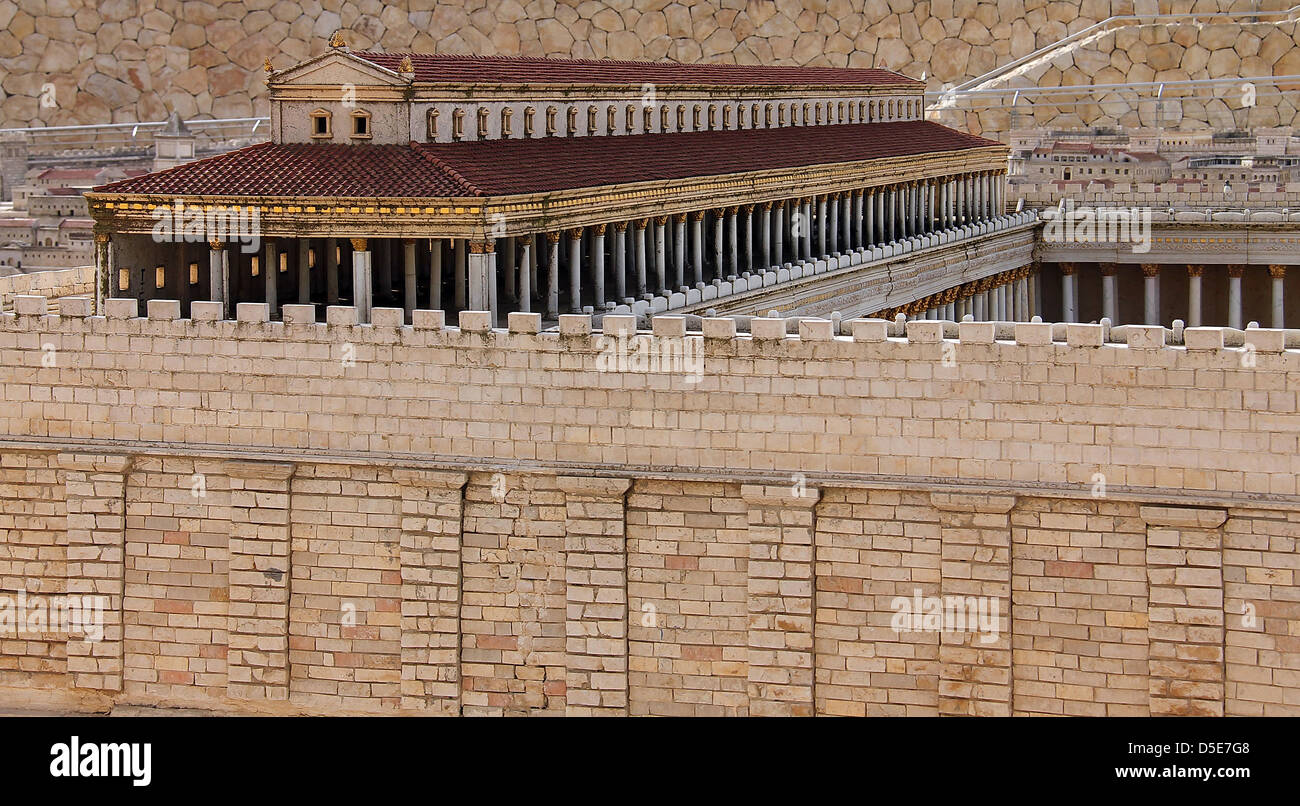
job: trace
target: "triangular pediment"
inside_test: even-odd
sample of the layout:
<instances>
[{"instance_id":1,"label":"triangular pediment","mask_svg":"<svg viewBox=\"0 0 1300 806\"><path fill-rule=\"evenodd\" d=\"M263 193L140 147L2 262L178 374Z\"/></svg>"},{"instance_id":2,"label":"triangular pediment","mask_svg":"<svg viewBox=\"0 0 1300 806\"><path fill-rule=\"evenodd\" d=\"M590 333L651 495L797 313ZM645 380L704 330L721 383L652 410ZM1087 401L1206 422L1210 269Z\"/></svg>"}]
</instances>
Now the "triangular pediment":
<instances>
[{"instance_id":1,"label":"triangular pediment","mask_svg":"<svg viewBox=\"0 0 1300 806\"><path fill-rule=\"evenodd\" d=\"M334 86L348 84L356 86L385 86L402 87L410 84L410 80L394 72L341 50L330 50L287 69L274 74L268 82L271 88L291 86L318 85Z\"/></svg>"}]
</instances>

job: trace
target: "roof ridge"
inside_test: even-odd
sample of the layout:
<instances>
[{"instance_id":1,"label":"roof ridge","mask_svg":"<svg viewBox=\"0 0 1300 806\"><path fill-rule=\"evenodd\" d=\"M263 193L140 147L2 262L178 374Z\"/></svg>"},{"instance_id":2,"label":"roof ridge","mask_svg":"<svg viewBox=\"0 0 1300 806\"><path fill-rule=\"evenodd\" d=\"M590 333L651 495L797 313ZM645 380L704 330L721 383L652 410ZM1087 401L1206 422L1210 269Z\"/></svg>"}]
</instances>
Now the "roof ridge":
<instances>
[{"instance_id":1,"label":"roof ridge","mask_svg":"<svg viewBox=\"0 0 1300 806\"><path fill-rule=\"evenodd\" d=\"M416 154L442 172L458 185L468 191L471 195L480 196L486 195L481 189L462 175L443 160L423 147L428 144L411 141L410 145Z\"/></svg>"},{"instance_id":2,"label":"roof ridge","mask_svg":"<svg viewBox=\"0 0 1300 806\"><path fill-rule=\"evenodd\" d=\"M89 192L112 192L112 188L117 185L128 182L133 182L149 177L160 176L176 172L183 168L189 169L198 164L210 162L230 157L237 154L275 145L272 141L264 141L222 153L187 162L158 171L152 171L133 177L129 176L103 185L92 187Z\"/></svg>"},{"instance_id":3,"label":"roof ridge","mask_svg":"<svg viewBox=\"0 0 1300 806\"><path fill-rule=\"evenodd\" d=\"M394 58L405 56L417 58L499 62L550 62L561 64L592 65L598 66L617 65L648 67L722 68L740 71L756 69L762 70L815 71L849 71L859 73L887 73L910 83L924 83L887 67L861 67L825 65L777 65L769 64L755 65L721 62L691 62L660 60L638 60L603 58L569 58L548 56L489 54L433 53L413 51L351 51L353 55L368 61L371 56Z\"/></svg>"}]
</instances>

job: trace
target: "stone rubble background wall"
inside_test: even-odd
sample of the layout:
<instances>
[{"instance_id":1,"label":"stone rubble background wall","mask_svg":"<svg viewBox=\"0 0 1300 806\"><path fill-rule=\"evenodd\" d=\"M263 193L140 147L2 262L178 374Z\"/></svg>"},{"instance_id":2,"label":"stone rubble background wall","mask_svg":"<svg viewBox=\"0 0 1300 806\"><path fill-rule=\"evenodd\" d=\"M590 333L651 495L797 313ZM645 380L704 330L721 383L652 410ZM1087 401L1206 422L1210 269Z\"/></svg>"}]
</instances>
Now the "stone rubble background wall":
<instances>
[{"instance_id":1,"label":"stone rubble background wall","mask_svg":"<svg viewBox=\"0 0 1300 806\"><path fill-rule=\"evenodd\" d=\"M714 4L689 0L530 0L408 0L387 4L374 0L246 0L240 3L181 0L0 0L0 127L163 120L171 109L185 118L267 115L263 59L281 68L324 50L332 31L343 28L352 47L425 52L867 67L880 65L926 81L934 91L976 77L1113 15L1286 9L1291 0L869 0L723 0ZM1120 31L1032 71L1026 78L1042 86L1300 73L1300 31L1292 24L1256 34L1233 25ZM1101 107L1053 110L1044 105L1039 125L1078 125L1117 117ZM1272 102L1261 95L1261 105L1250 114L1249 125L1289 125L1296 114L1293 101ZM1005 131L1006 112L989 110L953 121L972 131ZM1230 103L1188 103L1181 113L1190 121L1225 121ZM57 105L40 107L41 86L55 84ZM1121 121L1137 126L1136 112Z\"/></svg>"},{"instance_id":2,"label":"stone rubble background wall","mask_svg":"<svg viewBox=\"0 0 1300 806\"><path fill-rule=\"evenodd\" d=\"M807 321L800 338L708 338L704 379L599 371L586 317L565 318L563 333L489 332L470 314L462 331L421 315L418 326L289 325L258 321L254 305L236 322L179 321L166 301L151 302L152 318L131 318L134 301L113 300L109 318L87 317L85 305L48 317L27 297L0 323L0 590L10 596L101 590L113 600L106 640L96 645L58 635L0 636L0 698L17 705L70 696L86 710L123 703L183 705L248 712L502 714L1300 714L1300 518L1297 392L1300 352L1283 349L1280 331L1252 331L1256 352L1217 347L1215 328L1185 330L1188 347L1160 347L1159 328L1129 328L1129 345L1099 345L1097 326L1070 325L1069 344L1051 343L1051 325L1018 324L1015 342L992 342L992 325L964 323L959 341L940 342L941 322L912 322L907 339L884 339L884 322L839 340ZM967 634L893 631L893 598L920 595L986 596L999 603L1000 638L988 645Z\"/></svg>"}]
</instances>

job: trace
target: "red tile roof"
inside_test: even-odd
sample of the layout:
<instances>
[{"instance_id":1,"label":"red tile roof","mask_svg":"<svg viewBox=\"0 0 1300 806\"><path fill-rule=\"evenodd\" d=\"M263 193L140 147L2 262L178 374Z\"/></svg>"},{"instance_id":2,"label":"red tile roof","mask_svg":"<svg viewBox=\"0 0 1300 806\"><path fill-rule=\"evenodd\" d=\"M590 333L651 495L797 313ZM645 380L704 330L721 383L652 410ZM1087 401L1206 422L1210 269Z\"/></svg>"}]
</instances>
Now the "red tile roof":
<instances>
[{"instance_id":1,"label":"red tile roof","mask_svg":"<svg viewBox=\"0 0 1300 806\"><path fill-rule=\"evenodd\" d=\"M411 58L416 82L441 83L480 83L487 82L640 86L646 82L666 86L902 86L922 90L923 83L888 70L868 68L805 67L720 64L693 64L605 60L572 60L536 57L473 56L440 54L354 52L355 56L397 73L403 57Z\"/></svg>"},{"instance_id":2,"label":"red tile roof","mask_svg":"<svg viewBox=\"0 0 1300 806\"><path fill-rule=\"evenodd\" d=\"M443 197L471 195L439 166L408 145L273 144L269 141L160 171L96 187L94 192L182 195L366 197Z\"/></svg>"},{"instance_id":3,"label":"red tile roof","mask_svg":"<svg viewBox=\"0 0 1300 806\"><path fill-rule=\"evenodd\" d=\"M381 198L475 197L533 193L809 166L998 146L1002 144L924 121L661 134L494 140L452 143L413 143L408 146L320 144L260 144L141 177L101 186L94 192L171 195L294 196Z\"/></svg>"},{"instance_id":4,"label":"red tile roof","mask_svg":"<svg viewBox=\"0 0 1300 806\"><path fill-rule=\"evenodd\" d=\"M51 168L43 171L37 177L41 179L74 180L94 180L100 176L102 169L95 168L81 169L77 168L69 169Z\"/></svg>"}]
</instances>

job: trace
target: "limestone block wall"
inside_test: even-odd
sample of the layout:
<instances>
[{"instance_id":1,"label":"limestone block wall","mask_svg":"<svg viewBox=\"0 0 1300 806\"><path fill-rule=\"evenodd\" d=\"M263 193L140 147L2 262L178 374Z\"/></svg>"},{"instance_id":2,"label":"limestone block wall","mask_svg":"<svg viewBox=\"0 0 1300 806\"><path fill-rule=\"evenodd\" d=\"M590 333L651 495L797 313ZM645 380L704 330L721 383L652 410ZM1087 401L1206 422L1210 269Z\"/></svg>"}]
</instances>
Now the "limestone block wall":
<instances>
[{"instance_id":1,"label":"limestone block wall","mask_svg":"<svg viewBox=\"0 0 1300 806\"><path fill-rule=\"evenodd\" d=\"M92 264L75 268L12 274L0 278L0 312L13 310L13 298L22 295L38 295L53 299L61 297L94 293L93 282L94 268Z\"/></svg>"},{"instance_id":2,"label":"limestone block wall","mask_svg":"<svg viewBox=\"0 0 1300 806\"><path fill-rule=\"evenodd\" d=\"M389 4L376 0L245 0L239 3L189 0L0 0L0 127L163 120L172 109L185 118L266 115L263 59L281 68L324 50L333 30L345 29L350 46L395 51L868 67L881 66L926 79L934 91L977 77L1114 15L1286 9L1292 0L864 0L728 0L724 2L645 0L403 0ZM1300 73L1295 24L1270 27L1234 25L1160 27L1159 32L1126 28L1025 72L1024 80L1042 86ZM1101 97L1097 103L1071 108L1039 104L1038 125L1069 126L1116 120L1126 125L1151 124L1149 111L1118 110ZM1261 96L1260 105L1246 114L1250 126L1288 125L1296 114L1292 101ZM1179 120L1224 122L1233 118L1229 99L1204 100L1180 106ZM975 133L1007 131L1006 110L969 110L953 121ZM41 105L42 86L54 84L54 104Z\"/></svg>"},{"instance_id":3,"label":"limestone block wall","mask_svg":"<svg viewBox=\"0 0 1300 806\"><path fill-rule=\"evenodd\" d=\"M918 321L893 337L886 322L858 320L842 338L814 320L789 337L782 321L737 337L732 320L704 320L702 374L611 370L588 317L564 316L559 332L538 333L536 315L512 315L510 330L492 330L472 311L448 328L436 312L419 312L412 327L386 308L358 327L353 308L331 309L328 324L268 323L262 304L242 304L239 321L220 321L204 302L182 321L174 303L154 300L141 318L133 300L112 300L100 318L83 301L48 316L42 298L20 297L0 327L0 595L96 592L106 600L103 640L15 628L0 636L0 697L11 704L57 700L90 710L121 701L266 713L759 715L1300 714L1298 436L1295 384L1300 358L1284 331L1188 329L1170 346L1161 327L1126 327L1123 343L1104 342L1101 326ZM897 621L901 606L939 596L983 608L981 625ZM679 319L661 318L641 340L682 338ZM606 317L611 334L632 321Z\"/></svg>"}]
</instances>

